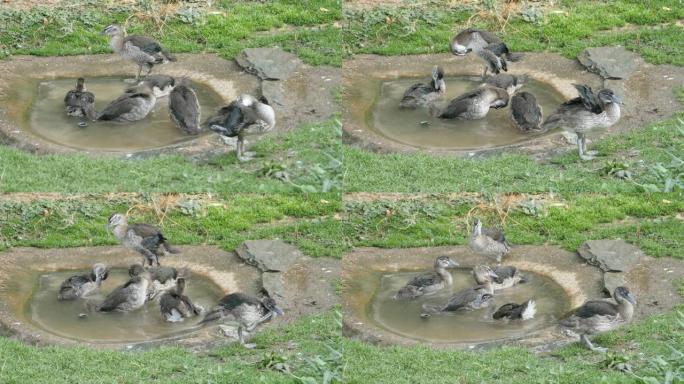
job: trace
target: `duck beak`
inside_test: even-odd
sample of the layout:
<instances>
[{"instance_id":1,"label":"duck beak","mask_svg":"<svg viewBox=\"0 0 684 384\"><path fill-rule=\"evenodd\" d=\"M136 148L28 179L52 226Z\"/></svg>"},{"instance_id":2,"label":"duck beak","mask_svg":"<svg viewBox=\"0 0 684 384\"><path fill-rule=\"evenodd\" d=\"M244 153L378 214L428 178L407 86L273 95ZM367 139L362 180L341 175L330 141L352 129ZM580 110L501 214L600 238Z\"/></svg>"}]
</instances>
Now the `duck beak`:
<instances>
[{"instance_id":1,"label":"duck beak","mask_svg":"<svg viewBox=\"0 0 684 384\"><path fill-rule=\"evenodd\" d=\"M488 276L494 278L498 278L498 275L493 271L489 271L488 274Z\"/></svg>"},{"instance_id":2,"label":"duck beak","mask_svg":"<svg viewBox=\"0 0 684 384\"><path fill-rule=\"evenodd\" d=\"M622 105L624 104L621 98L616 95L613 95L612 98L613 101L618 104Z\"/></svg>"},{"instance_id":3,"label":"duck beak","mask_svg":"<svg viewBox=\"0 0 684 384\"><path fill-rule=\"evenodd\" d=\"M278 307L276 305L273 309L273 313L274 313L278 316L282 316L284 315L284 311Z\"/></svg>"},{"instance_id":4,"label":"duck beak","mask_svg":"<svg viewBox=\"0 0 684 384\"><path fill-rule=\"evenodd\" d=\"M452 260L449 260L448 266L451 268L455 268L459 267L459 264L456 262Z\"/></svg>"},{"instance_id":5,"label":"duck beak","mask_svg":"<svg viewBox=\"0 0 684 384\"><path fill-rule=\"evenodd\" d=\"M630 293L628 293L625 298L625 299L633 305L637 305L635 297Z\"/></svg>"}]
</instances>

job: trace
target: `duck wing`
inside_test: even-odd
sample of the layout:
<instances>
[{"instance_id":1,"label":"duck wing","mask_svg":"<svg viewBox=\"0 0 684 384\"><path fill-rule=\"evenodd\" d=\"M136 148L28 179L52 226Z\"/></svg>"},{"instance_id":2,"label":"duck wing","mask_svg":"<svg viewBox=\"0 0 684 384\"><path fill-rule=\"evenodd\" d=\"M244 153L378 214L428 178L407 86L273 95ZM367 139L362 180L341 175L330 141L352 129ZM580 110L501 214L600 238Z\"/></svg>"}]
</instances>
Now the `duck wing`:
<instances>
[{"instance_id":1,"label":"duck wing","mask_svg":"<svg viewBox=\"0 0 684 384\"><path fill-rule=\"evenodd\" d=\"M491 228L482 228L482 233L493 240L497 242L503 243L507 243L505 236L503 232L497 229Z\"/></svg>"},{"instance_id":2,"label":"duck wing","mask_svg":"<svg viewBox=\"0 0 684 384\"><path fill-rule=\"evenodd\" d=\"M597 300L593 300L587 302L573 311L572 315L582 318L589 318L597 315L604 316L615 316L619 314L618 308L615 304L605 301Z\"/></svg>"},{"instance_id":3,"label":"duck wing","mask_svg":"<svg viewBox=\"0 0 684 384\"><path fill-rule=\"evenodd\" d=\"M149 95L141 93L130 92L132 93L126 93L113 101L98 115L98 120L106 121L115 120L125 113L131 112L134 108L138 106L140 98L149 98Z\"/></svg>"},{"instance_id":4,"label":"duck wing","mask_svg":"<svg viewBox=\"0 0 684 384\"><path fill-rule=\"evenodd\" d=\"M492 280L499 284L503 283L505 279L513 277L517 275L518 271L516 267L512 266L499 266L491 268L498 277Z\"/></svg>"},{"instance_id":5,"label":"duck wing","mask_svg":"<svg viewBox=\"0 0 684 384\"><path fill-rule=\"evenodd\" d=\"M155 281L159 281L160 283L165 284L169 280L174 280L178 278L178 272L175 268L171 267L157 267L152 269L150 274L151 280Z\"/></svg>"},{"instance_id":6,"label":"duck wing","mask_svg":"<svg viewBox=\"0 0 684 384\"><path fill-rule=\"evenodd\" d=\"M449 300L445 306L442 310L445 311L455 311L466 307L468 304L478 300L482 294L479 290L472 288L467 288L452 296Z\"/></svg>"},{"instance_id":7,"label":"duck wing","mask_svg":"<svg viewBox=\"0 0 684 384\"><path fill-rule=\"evenodd\" d=\"M242 109L237 101L233 101L230 105L224 107L214 116L208 119L205 123L209 129L221 135L229 137L236 137L247 124L246 117Z\"/></svg>"},{"instance_id":8,"label":"duck wing","mask_svg":"<svg viewBox=\"0 0 684 384\"><path fill-rule=\"evenodd\" d=\"M90 275L75 275L77 276L72 276L67 279L61 283L60 288L60 293L64 293L68 291L81 286L86 283L91 282Z\"/></svg>"},{"instance_id":9,"label":"duck wing","mask_svg":"<svg viewBox=\"0 0 684 384\"><path fill-rule=\"evenodd\" d=\"M493 318L498 320L506 317L511 318L517 318L522 317L523 306L515 303L508 303L503 305L493 314Z\"/></svg>"},{"instance_id":10,"label":"duck wing","mask_svg":"<svg viewBox=\"0 0 684 384\"><path fill-rule=\"evenodd\" d=\"M438 283L442 280L440 275L434 272L430 272L416 276L409 281L406 285L411 286L421 287L430 286Z\"/></svg>"},{"instance_id":11,"label":"duck wing","mask_svg":"<svg viewBox=\"0 0 684 384\"><path fill-rule=\"evenodd\" d=\"M200 113L199 104L195 92L188 87L180 85L182 86L175 87L169 96L169 108L170 112L178 122L182 122L185 127L192 128L196 128Z\"/></svg>"},{"instance_id":12,"label":"duck wing","mask_svg":"<svg viewBox=\"0 0 684 384\"><path fill-rule=\"evenodd\" d=\"M465 93L451 100L444 110L442 112L439 117L446 118L455 118L468 111L470 106L474 103L477 102L482 93L482 89L476 89Z\"/></svg>"},{"instance_id":13,"label":"duck wing","mask_svg":"<svg viewBox=\"0 0 684 384\"><path fill-rule=\"evenodd\" d=\"M591 113L599 114L603 112L603 108L601 104L592 90L589 86L578 84L572 84L577 90L581 97L579 97L583 104L586 110L593 112Z\"/></svg>"},{"instance_id":14,"label":"duck wing","mask_svg":"<svg viewBox=\"0 0 684 384\"><path fill-rule=\"evenodd\" d=\"M127 302L129 294L131 284L133 284L133 279L131 279L123 285L116 288L111 292L106 297L102 303L98 307L98 311L108 312L116 310L122 304Z\"/></svg>"},{"instance_id":15,"label":"duck wing","mask_svg":"<svg viewBox=\"0 0 684 384\"><path fill-rule=\"evenodd\" d=\"M534 96L527 92L521 92L521 93L514 95L511 101L511 111L513 118L521 125L529 123L535 123L541 121L541 110Z\"/></svg>"}]
</instances>

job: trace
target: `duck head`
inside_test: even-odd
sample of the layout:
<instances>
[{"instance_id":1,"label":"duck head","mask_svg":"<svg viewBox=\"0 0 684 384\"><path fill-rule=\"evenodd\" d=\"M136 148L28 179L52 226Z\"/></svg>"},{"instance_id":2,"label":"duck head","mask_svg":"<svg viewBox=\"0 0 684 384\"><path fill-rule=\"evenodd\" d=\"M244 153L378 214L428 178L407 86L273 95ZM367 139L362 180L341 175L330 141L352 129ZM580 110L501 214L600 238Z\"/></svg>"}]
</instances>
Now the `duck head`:
<instances>
[{"instance_id":1,"label":"duck head","mask_svg":"<svg viewBox=\"0 0 684 384\"><path fill-rule=\"evenodd\" d=\"M599 101L604 105L606 105L612 103L623 104L622 100L616 95L614 93L611 89L603 89L599 91L598 96Z\"/></svg>"},{"instance_id":2,"label":"duck head","mask_svg":"<svg viewBox=\"0 0 684 384\"><path fill-rule=\"evenodd\" d=\"M636 300L627 287L621 286L620 286L615 289L613 297L619 303L626 301L635 306L636 306Z\"/></svg>"},{"instance_id":3,"label":"duck head","mask_svg":"<svg viewBox=\"0 0 684 384\"><path fill-rule=\"evenodd\" d=\"M493 294L489 293L483 293L480 297L473 302L473 307L477 309L478 308L483 308L488 306L493 298Z\"/></svg>"},{"instance_id":4,"label":"duck head","mask_svg":"<svg viewBox=\"0 0 684 384\"><path fill-rule=\"evenodd\" d=\"M139 264L134 264L129 267L129 268L128 272L130 277L134 277L141 276L144 272L145 271L143 266Z\"/></svg>"},{"instance_id":5,"label":"duck head","mask_svg":"<svg viewBox=\"0 0 684 384\"><path fill-rule=\"evenodd\" d=\"M456 268L460 265L459 264L447 256L439 256L435 261L435 269L439 269Z\"/></svg>"},{"instance_id":6,"label":"duck head","mask_svg":"<svg viewBox=\"0 0 684 384\"><path fill-rule=\"evenodd\" d=\"M492 93L493 100L490 103L490 108L498 109L506 107L508 105L510 97L507 91L503 89L496 87L489 87Z\"/></svg>"},{"instance_id":7,"label":"duck head","mask_svg":"<svg viewBox=\"0 0 684 384\"><path fill-rule=\"evenodd\" d=\"M269 296L262 298L262 305L273 314L273 317L279 316L283 316L284 315L284 311L280 308L277 305L274 299Z\"/></svg>"},{"instance_id":8,"label":"duck head","mask_svg":"<svg viewBox=\"0 0 684 384\"><path fill-rule=\"evenodd\" d=\"M127 221L125 216L123 214L119 213L114 213L109 217L107 225L108 228L112 228L116 227L120 225L125 225Z\"/></svg>"},{"instance_id":9,"label":"duck head","mask_svg":"<svg viewBox=\"0 0 684 384\"><path fill-rule=\"evenodd\" d=\"M101 31L100 35L106 35L113 36L123 34L123 30L120 26L111 24L107 26Z\"/></svg>"},{"instance_id":10,"label":"duck head","mask_svg":"<svg viewBox=\"0 0 684 384\"><path fill-rule=\"evenodd\" d=\"M443 78L444 77L444 73L443 69L439 66L434 66L432 72L432 79L434 88L438 90L441 94L446 92L446 86L445 82Z\"/></svg>"},{"instance_id":11,"label":"duck head","mask_svg":"<svg viewBox=\"0 0 684 384\"><path fill-rule=\"evenodd\" d=\"M473 234L474 236L478 236L481 234L482 228L482 224L480 219L479 218L475 218L473 222Z\"/></svg>"},{"instance_id":12,"label":"duck head","mask_svg":"<svg viewBox=\"0 0 684 384\"><path fill-rule=\"evenodd\" d=\"M474 267L472 272L478 284L484 284L491 281L494 277L495 280L498 276L489 266L485 265L478 265Z\"/></svg>"},{"instance_id":13,"label":"duck head","mask_svg":"<svg viewBox=\"0 0 684 384\"><path fill-rule=\"evenodd\" d=\"M95 281L98 284L107 279L108 275L108 267L104 264L102 263L98 263L93 265L91 276Z\"/></svg>"}]
</instances>

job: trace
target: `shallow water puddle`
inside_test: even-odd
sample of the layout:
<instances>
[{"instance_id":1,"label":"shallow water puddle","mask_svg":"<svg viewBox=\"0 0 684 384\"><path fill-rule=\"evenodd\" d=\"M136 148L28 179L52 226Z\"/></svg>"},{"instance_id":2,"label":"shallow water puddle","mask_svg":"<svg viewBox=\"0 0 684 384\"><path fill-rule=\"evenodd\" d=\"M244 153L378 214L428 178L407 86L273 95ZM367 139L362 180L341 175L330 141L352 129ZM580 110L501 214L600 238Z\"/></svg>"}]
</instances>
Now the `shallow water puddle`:
<instances>
[{"instance_id":1,"label":"shallow water puddle","mask_svg":"<svg viewBox=\"0 0 684 384\"><path fill-rule=\"evenodd\" d=\"M367 117L369 126L384 136L404 144L425 148L448 149L458 149L462 150L497 147L526 141L537 136L522 133L515 127L510 119L510 107L499 109L492 109L483 120L462 120L440 119L429 116L426 108L412 110L399 108L399 103L406 89L417 82L428 82L427 78L404 79L380 82L380 90L377 98ZM544 116L551 114L565 100L561 94L548 84L531 79L519 90L532 93L541 105ZM479 77L451 77L445 79L447 92L445 96L436 103L441 106L452 99L479 86L481 82ZM367 82L368 86L378 86L378 82Z\"/></svg>"},{"instance_id":2,"label":"shallow water puddle","mask_svg":"<svg viewBox=\"0 0 684 384\"><path fill-rule=\"evenodd\" d=\"M421 318L422 304L427 303L439 305L446 303L451 296L460 290L476 284L469 270L459 270L452 271L454 283L452 288L447 288L433 295L424 297L411 301L399 301L392 299L395 293L413 277L423 272L405 272L375 275L380 281L380 286L369 305L369 316L380 326L392 332L406 337L433 342L478 342L520 337L531 332L548 326L554 323L569 310L569 300L561 287L550 279L527 271L522 273L528 281L507 289L496 291L489 307L474 311L462 311L445 314L434 314L426 319ZM492 315L502 305L512 302L519 304L530 298L535 299L537 306L537 313L534 319L523 321L516 320L510 321L493 320Z\"/></svg>"},{"instance_id":3,"label":"shallow water puddle","mask_svg":"<svg viewBox=\"0 0 684 384\"><path fill-rule=\"evenodd\" d=\"M120 312L104 313L88 311L86 301L100 302L110 291L128 280L127 270L121 269L110 270L108 279L104 281L100 293L92 295L85 299L66 301L57 301L57 294L61 283L67 278L76 274L86 273L90 271L75 271L57 272L38 275L37 288L27 309L27 317L37 326L51 333L67 338L91 342L131 342L157 339L190 331L203 317L202 315L176 323L165 322L161 315L157 299L149 302L138 310L125 313ZM196 304L208 311L223 295L222 289L206 278L196 274L190 274L186 279L186 288L185 293ZM83 313L88 314L83 319L78 316Z\"/></svg>"},{"instance_id":4,"label":"shallow water puddle","mask_svg":"<svg viewBox=\"0 0 684 384\"><path fill-rule=\"evenodd\" d=\"M168 97L159 98L153 111L143 120L131 123L93 122L84 118L68 117L64 111L63 99L66 93L75 87L76 79L58 79L46 81L27 82L25 86L35 88L34 103L29 115L28 125L31 132L43 138L56 143L78 149L111 151L120 152L157 148L193 139L197 137L186 135L170 121L168 109ZM109 77L86 78L86 89L95 94L96 110L100 111L113 100L122 94L131 84L124 83L123 78ZM208 86L197 82L191 82L191 87L196 91L202 111L202 120L216 112L223 104L222 98ZM87 127L80 127L78 122L87 122Z\"/></svg>"}]
</instances>

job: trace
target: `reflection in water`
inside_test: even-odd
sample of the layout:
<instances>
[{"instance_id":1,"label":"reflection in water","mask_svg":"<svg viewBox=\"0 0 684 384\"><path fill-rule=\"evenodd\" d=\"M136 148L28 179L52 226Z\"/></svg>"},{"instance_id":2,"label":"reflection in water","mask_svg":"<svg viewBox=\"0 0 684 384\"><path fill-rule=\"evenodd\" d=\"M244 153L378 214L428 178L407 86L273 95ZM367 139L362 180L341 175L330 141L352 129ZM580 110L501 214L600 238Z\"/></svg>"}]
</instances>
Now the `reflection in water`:
<instances>
[{"instance_id":1,"label":"reflection in water","mask_svg":"<svg viewBox=\"0 0 684 384\"><path fill-rule=\"evenodd\" d=\"M33 133L52 142L79 149L116 151L128 151L162 147L195 138L197 136L187 136L170 121L168 109L168 97L159 98L153 111L143 120L132 123L94 122L88 121L84 118L68 117L64 110L63 98L68 91L74 88L76 79L56 79L37 83L37 94L29 118L29 127ZM110 102L122 94L125 89L131 86L118 77L86 78L86 88L95 94L96 102L96 110L100 111ZM191 82L191 86L197 93L203 116L210 116L224 104L221 97L206 85ZM79 122L87 122L87 127L80 127ZM35 83L30 82L25 86L36 87Z\"/></svg>"},{"instance_id":2,"label":"reflection in water","mask_svg":"<svg viewBox=\"0 0 684 384\"><path fill-rule=\"evenodd\" d=\"M108 293L128 279L127 270L110 270L108 279L104 281L100 292L84 300L58 301L57 296L60 284L67 278L75 274L85 273L89 271L78 271L58 272L40 275L37 289L28 308L28 316L34 324L54 334L68 338L92 342L130 342L156 339L190 329L201 320L203 316L187 319L180 323L167 323L162 318L157 300L150 301L141 309L126 313L117 312L107 313L92 312L87 309L86 300L101 301ZM209 309L224 295L220 288L203 276L191 273L187 280L185 294L191 298L195 304ZM80 318L80 313L86 313L88 317Z\"/></svg>"},{"instance_id":3,"label":"reflection in water","mask_svg":"<svg viewBox=\"0 0 684 384\"><path fill-rule=\"evenodd\" d=\"M569 300L561 287L550 279L530 272L522 272L528 281L505 290L495 291L494 298L488 308L474 311L466 311L444 314L436 314L426 319L420 318L422 304L427 303L441 305L447 302L450 296L462 289L476 285L469 270L453 270L454 286L443 290L436 294L411 301L396 301L391 298L407 281L421 272L403 272L375 276L381 279L379 288L369 306L370 316L382 327L390 331L409 338L434 342L475 342L518 337L552 324L569 309ZM509 302L521 303L533 297L537 304L537 314L534 319L525 321L496 321L491 318L498 307Z\"/></svg>"},{"instance_id":4,"label":"reflection in water","mask_svg":"<svg viewBox=\"0 0 684 384\"><path fill-rule=\"evenodd\" d=\"M454 120L434 118L429 116L426 109L407 110L397 107L405 90L411 85L423 79L401 79L382 83L379 95L368 116L369 126L389 138L408 145L426 148L451 149L464 149L489 148L521 142L534 136L524 134L515 127L509 117L511 108L491 109L486 118L479 120ZM534 94L541 106L545 117L550 114L564 101L563 96L550 85L532 79L521 89ZM452 99L479 86L479 78L461 77L445 78L447 88L446 96L437 103L441 106Z\"/></svg>"}]
</instances>

